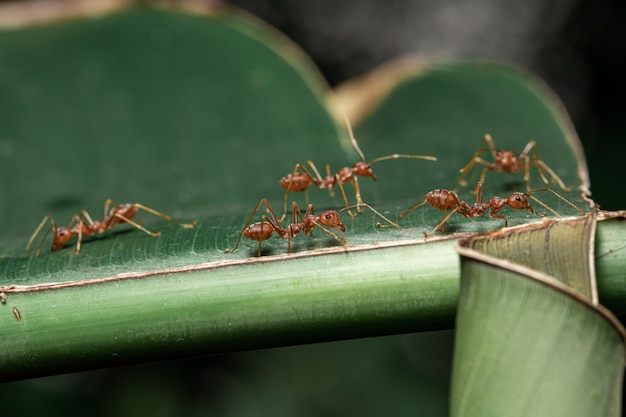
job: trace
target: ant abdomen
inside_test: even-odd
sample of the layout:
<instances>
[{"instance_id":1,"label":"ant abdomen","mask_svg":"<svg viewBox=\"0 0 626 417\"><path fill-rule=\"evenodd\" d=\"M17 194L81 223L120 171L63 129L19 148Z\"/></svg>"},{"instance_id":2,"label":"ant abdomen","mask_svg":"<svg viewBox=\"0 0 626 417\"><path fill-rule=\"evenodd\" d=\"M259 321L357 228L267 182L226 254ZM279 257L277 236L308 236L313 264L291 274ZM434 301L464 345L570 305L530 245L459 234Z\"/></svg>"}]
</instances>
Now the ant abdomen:
<instances>
[{"instance_id":1,"label":"ant abdomen","mask_svg":"<svg viewBox=\"0 0 626 417\"><path fill-rule=\"evenodd\" d=\"M256 241L263 241L269 239L275 230L273 226L268 222L258 222L251 225L244 229L243 233L248 239Z\"/></svg>"},{"instance_id":2,"label":"ant abdomen","mask_svg":"<svg viewBox=\"0 0 626 417\"><path fill-rule=\"evenodd\" d=\"M425 196L426 201L432 206L440 210L452 210L458 207L459 201L457 194L449 190L443 189L437 189L427 193Z\"/></svg>"}]
</instances>

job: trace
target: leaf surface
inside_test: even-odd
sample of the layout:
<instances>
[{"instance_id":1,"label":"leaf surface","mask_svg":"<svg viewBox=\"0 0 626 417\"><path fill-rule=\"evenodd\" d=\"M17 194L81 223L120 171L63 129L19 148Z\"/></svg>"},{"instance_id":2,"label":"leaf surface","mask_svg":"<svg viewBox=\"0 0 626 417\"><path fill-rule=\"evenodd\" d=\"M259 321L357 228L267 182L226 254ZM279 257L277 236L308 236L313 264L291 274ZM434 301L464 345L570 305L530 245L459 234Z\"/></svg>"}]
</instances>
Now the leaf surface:
<instances>
[{"instance_id":1,"label":"leaf surface","mask_svg":"<svg viewBox=\"0 0 626 417\"><path fill-rule=\"evenodd\" d=\"M287 242L275 236L263 244L264 256L256 260L257 243L245 240L234 254L223 251L234 246L244 223L261 198L267 198L280 215L284 194L277 181L297 164L312 160L323 173L327 163L335 172L358 161L340 117L330 110L335 99L305 56L278 33L236 12L195 13L147 7L131 8L88 19L75 19L0 31L0 175L7 180L0 185L3 234L0 238L0 272L8 299L2 321L5 378L41 373L157 358L429 328L449 325L459 281L451 238L422 240L443 217L443 212L426 206L401 220L402 230L377 228L380 218L367 210L353 219L342 212L348 248L321 232L295 238L287 255ZM531 140L537 140L543 160L575 191L565 192L551 186L576 205L587 208L580 196L588 187L584 158L566 115L550 92L534 78L510 67L488 62L434 62L396 83L368 118L354 128L359 144L368 160L395 153L437 156L438 162L407 159L380 162L374 166L378 181L359 180L364 200L391 218L422 200L426 191L455 187L460 168L468 162L488 132L499 148L520 151ZM50 253L48 237L40 257L23 249L42 216L49 214L61 225L85 208L97 219L107 197L122 203L139 202L183 221L197 220L197 227L187 230L145 213L136 218L144 227L162 233L156 239L124 224L96 238L85 238L79 256L70 247ZM485 197L523 191L523 174L487 174ZM344 207L340 194L312 188L306 193L291 196L303 209L310 200L318 211ZM445 232L460 234L498 229L504 221L487 217L471 220L457 215L451 218ZM574 209L546 192L539 198L563 216L578 215ZM505 210L512 226L542 220L535 215ZM476 198L464 187L458 195L469 202ZM347 197L354 203L353 189L346 185ZM12 306L21 312L21 321L12 316ZM532 170L533 186L543 184Z\"/></svg>"}]
</instances>

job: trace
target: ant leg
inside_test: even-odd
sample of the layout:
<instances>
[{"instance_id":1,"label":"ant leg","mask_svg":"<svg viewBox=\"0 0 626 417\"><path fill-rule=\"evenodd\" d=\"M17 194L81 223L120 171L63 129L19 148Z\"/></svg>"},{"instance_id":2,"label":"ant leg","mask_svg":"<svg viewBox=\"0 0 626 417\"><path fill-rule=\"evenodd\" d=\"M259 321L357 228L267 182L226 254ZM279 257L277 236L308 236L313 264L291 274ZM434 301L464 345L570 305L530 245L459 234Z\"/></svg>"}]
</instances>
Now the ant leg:
<instances>
[{"instance_id":1,"label":"ant leg","mask_svg":"<svg viewBox=\"0 0 626 417\"><path fill-rule=\"evenodd\" d=\"M329 230L321 224L319 222L313 221L313 225L314 224L319 227L322 231L341 243L345 246L347 245L347 242L344 235L342 233L340 238L336 234Z\"/></svg>"},{"instance_id":2,"label":"ant leg","mask_svg":"<svg viewBox=\"0 0 626 417\"><path fill-rule=\"evenodd\" d=\"M291 233L290 231L287 235L288 247L288 254L291 253ZM288 229L291 229L291 226L288 226Z\"/></svg>"},{"instance_id":3,"label":"ant leg","mask_svg":"<svg viewBox=\"0 0 626 417\"><path fill-rule=\"evenodd\" d=\"M532 188L530 182L530 165L535 163L540 160L538 151L536 149L536 141L530 141L519 155L518 158L519 161L525 160L526 162L524 165L524 176L523 178L526 184L527 191L530 192ZM549 182L542 170L542 167L537 163L537 168L540 176L545 184L549 184ZM535 153L530 156L530 151L535 147ZM555 175L553 171L545 166L549 170Z\"/></svg>"},{"instance_id":4,"label":"ant leg","mask_svg":"<svg viewBox=\"0 0 626 417\"><path fill-rule=\"evenodd\" d=\"M314 178L304 167L303 169L306 174L310 177L312 182L316 187L320 187L320 185L324 182L321 176L321 175L315 165L311 160L307 160L307 164L311 170L312 170L315 175ZM327 164L326 165L327 176L330 176L330 166L331 165Z\"/></svg>"},{"instance_id":5,"label":"ant leg","mask_svg":"<svg viewBox=\"0 0 626 417\"><path fill-rule=\"evenodd\" d=\"M397 222L400 218L404 217L413 211L417 209L422 206L428 202L429 201L425 200L410 208L396 217L393 222L390 223ZM386 228L390 226L388 225L383 225L379 223L375 223L377 227Z\"/></svg>"},{"instance_id":6,"label":"ant leg","mask_svg":"<svg viewBox=\"0 0 626 417\"><path fill-rule=\"evenodd\" d=\"M486 143L494 161L496 160L497 152L495 145L492 138L490 134L485 134L483 141L481 144L481 147Z\"/></svg>"},{"instance_id":7,"label":"ant leg","mask_svg":"<svg viewBox=\"0 0 626 417\"><path fill-rule=\"evenodd\" d=\"M268 222L274 226L277 231L279 227L279 223L272 208L270 204L266 198L262 198L259 202L246 222L243 227L240 233L237 241L235 247L231 249L227 248L223 251L227 253L233 252L237 249L244 234L244 230L249 226L262 205L264 204L272 216L272 218L275 223L272 223L268 217L264 215L261 219L267 218Z\"/></svg>"},{"instance_id":8,"label":"ant leg","mask_svg":"<svg viewBox=\"0 0 626 417\"><path fill-rule=\"evenodd\" d=\"M163 213L155 210L151 208L138 203L132 205L139 209L146 211L163 219L171 222L176 224L181 227L186 228L193 228L196 224L195 220L190 223L182 223ZM147 230L138 226L135 222L136 227L145 232L152 235L152 232L145 231ZM134 224L128 221L129 220L123 219L127 222Z\"/></svg>"},{"instance_id":9,"label":"ant leg","mask_svg":"<svg viewBox=\"0 0 626 417\"><path fill-rule=\"evenodd\" d=\"M504 221L504 227L508 227L508 217L504 215L497 215L490 212L489 215L490 218L497 219L503 219Z\"/></svg>"},{"instance_id":10,"label":"ant leg","mask_svg":"<svg viewBox=\"0 0 626 417\"><path fill-rule=\"evenodd\" d=\"M294 225L298 225L297 221L298 216L303 223L305 218L313 214L313 204L308 204L306 211L303 215L297 203L292 201L292 222L284 229L283 238L286 237L288 241L288 253L291 253L291 238L295 236L300 230L296 228L294 233Z\"/></svg>"},{"instance_id":11,"label":"ant leg","mask_svg":"<svg viewBox=\"0 0 626 417\"><path fill-rule=\"evenodd\" d=\"M127 223L132 226L136 228L153 237L157 237L161 235L160 231L156 232L152 232L134 221L116 212L113 217L119 219L119 223ZM184 227L193 227L193 225L183 225L171 219L174 222Z\"/></svg>"},{"instance_id":12,"label":"ant leg","mask_svg":"<svg viewBox=\"0 0 626 417\"><path fill-rule=\"evenodd\" d=\"M527 144L520 154L519 153L518 159L525 159L529 157L530 152L534 147L536 150L536 143L535 141L531 141L527 143ZM537 150L534 155L538 155Z\"/></svg>"},{"instance_id":13,"label":"ant leg","mask_svg":"<svg viewBox=\"0 0 626 417\"><path fill-rule=\"evenodd\" d=\"M339 178L339 174L335 174L335 181L337 185L338 185L344 201L346 207L355 207L350 205L347 198L344 187ZM360 198L360 194L358 192L358 184L355 186L356 178L355 176L351 181L355 181L355 182L352 182L357 198L357 211L361 212L362 211L358 208L358 204L363 202L359 202ZM357 215L348 209L348 213L351 217L355 217Z\"/></svg>"},{"instance_id":14,"label":"ant leg","mask_svg":"<svg viewBox=\"0 0 626 417\"><path fill-rule=\"evenodd\" d=\"M492 170L495 165L491 164L487 164L483 169L475 190L469 192L478 194L479 192L479 185L481 188L480 193L482 194L482 185L484 182L486 175L489 170ZM479 202L482 202L482 195L481 196L481 201Z\"/></svg>"},{"instance_id":15,"label":"ant leg","mask_svg":"<svg viewBox=\"0 0 626 417\"><path fill-rule=\"evenodd\" d=\"M119 205L112 199L110 198L105 199L103 219L110 217L111 206L116 207ZM93 223L93 222L94 221L90 222Z\"/></svg>"},{"instance_id":16,"label":"ant leg","mask_svg":"<svg viewBox=\"0 0 626 417\"><path fill-rule=\"evenodd\" d=\"M314 209L313 204L309 203L305 211L304 216L302 213L297 203L296 202L292 202L292 224L296 224L297 223L296 212L301 221L303 221L305 217L309 216L310 215L314 215Z\"/></svg>"},{"instance_id":17,"label":"ant leg","mask_svg":"<svg viewBox=\"0 0 626 417\"><path fill-rule=\"evenodd\" d=\"M479 181L475 190L476 194L476 203L478 204L482 204L483 195L482 192L482 188L483 182L481 181Z\"/></svg>"},{"instance_id":18,"label":"ant leg","mask_svg":"<svg viewBox=\"0 0 626 417\"><path fill-rule=\"evenodd\" d=\"M428 234L424 233L425 238L427 238L431 236L435 233L437 229L441 227L441 230L442 236L445 232L445 225L452 215L457 212L459 208L457 206L456 208L446 215L446 211L444 209L444 217L442 221Z\"/></svg>"},{"instance_id":19,"label":"ant leg","mask_svg":"<svg viewBox=\"0 0 626 417\"><path fill-rule=\"evenodd\" d=\"M458 180L457 179L457 184L454 190L455 191L456 191L462 186L468 185L467 184L466 180L465 182L465 178L478 161L475 160L479 159L476 154L475 154L469 162L462 168L459 171L461 174ZM483 152L479 149L478 153L479 152Z\"/></svg>"},{"instance_id":20,"label":"ant leg","mask_svg":"<svg viewBox=\"0 0 626 417\"><path fill-rule=\"evenodd\" d=\"M260 238L259 240L258 247L258 251L257 256L260 257L261 255L262 244L262 240ZM261 230L263 230L264 223L266 218L266 216L262 216L261 221ZM237 246L239 243L240 242L237 242ZM241 239L241 234L240 237Z\"/></svg>"},{"instance_id":21,"label":"ant leg","mask_svg":"<svg viewBox=\"0 0 626 417\"><path fill-rule=\"evenodd\" d=\"M51 230L56 230L56 225L51 215L46 215L41 222L34 232L31 236L25 248L26 252L29 250L36 237L40 232L46 223L48 221L50 225L43 238L37 248L35 256L38 257L41 251L44 242L48 236Z\"/></svg>"},{"instance_id":22,"label":"ant leg","mask_svg":"<svg viewBox=\"0 0 626 417\"><path fill-rule=\"evenodd\" d=\"M287 204L289 193L293 186L295 176L299 168L305 169L299 162L294 167L289 177L289 181L285 187L285 192L283 200L283 213L279 219L279 221L283 221L286 216L287 210Z\"/></svg>"},{"instance_id":23,"label":"ant leg","mask_svg":"<svg viewBox=\"0 0 626 417\"><path fill-rule=\"evenodd\" d=\"M486 166L490 166L492 170L495 165L492 163L487 161L480 157L481 154L487 150L489 150L492 155L493 160L496 161L496 152L495 147L490 135L486 134L483 139L480 146L468 163L462 168L460 170L461 175L457 181L457 185L453 191L457 191L461 186L465 186L467 183L465 180L465 178L477 163Z\"/></svg>"},{"instance_id":24,"label":"ant leg","mask_svg":"<svg viewBox=\"0 0 626 417\"><path fill-rule=\"evenodd\" d=\"M555 182L557 182L561 189L565 191L571 191L572 187L566 186L558 175L548 166L541 160L537 159L532 162L535 166L536 165L541 177L545 184L549 184L549 182L541 170L545 170ZM529 181L527 181L527 187L530 187Z\"/></svg>"},{"instance_id":25,"label":"ant leg","mask_svg":"<svg viewBox=\"0 0 626 417\"><path fill-rule=\"evenodd\" d=\"M119 222L124 222L129 224L134 227L153 237L157 237L160 236L161 232L152 232L132 220L121 215L117 213L113 216L121 221Z\"/></svg>"},{"instance_id":26,"label":"ant leg","mask_svg":"<svg viewBox=\"0 0 626 417\"><path fill-rule=\"evenodd\" d=\"M321 181L323 182L326 187L329 191L329 195L333 198L335 194L334 191L334 184L339 182L336 174L333 178L331 171L330 164L326 164L325 168L326 170L326 180ZM327 181L332 178L332 183Z\"/></svg>"},{"instance_id":27,"label":"ant leg","mask_svg":"<svg viewBox=\"0 0 626 417\"><path fill-rule=\"evenodd\" d=\"M283 213L281 217L278 219L282 222L285 219L287 211L287 202L289 194L289 189L286 189L285 192L283 200L284 200L283 205ZM291 186L292 182L293 181L290 181L289 186Z\"/></svg>"},{"instance_id":28,"label":"ant leg","mask_svg":"<svg viewBox=\"0 0 626 417\"><path fill-rule=\"evenodd\" d=\"M90 226L94 224L94 221L86 210L82 210L80 214L80 215L87 223ZM69 224L68 227L70 227ZM105 217L106 219L106 214ZM106 208L106 205L105 206Z\"/></svg>"},{"instance_id":29,"label":"ant leg","mask_svg":"<svg viewBox=\"0 0 626 417\"><path fill-rule=\"evenodd\" d=\"M544 171L556 182L557 182L563 191L571 191L572 187L566 186L558 175L546 164L541 159L538 150L537 150L535 141L530 141L520 154L519 159L526 159L524 180L527 186L527 191L531 191L530 178L530 165L535 165L543 182L548 185L550 182L544 173ZM531 149L535 149L535 154L530 154Z\"/></svg>"},{"instance_id":30,"label":"ant leg","mask_svg":"<svg viewBox=\"0 0 626 417\"><path fill-rule=\"evenodd\" d=\"M492 170L497 170L497 165L483 159L479 157L475 157L472 161L473 163L471 167L472 168L478 164L485 166L482 171L478 182L484 182L486 175L487 171ZM469 172L469 170L463 173L459 178L457 185L453 191L457 191L459 187L467 185L467 181L465 181L465 178ZM475 194L475 190L470 192Z\"/></svg>"},{"instance_id":31,"label":"ant leg","mask_svg":"<svg viewBox=\"0 0 626 417\"><path fill-rule=\"evenodd\" d=\"M354 176L351 181L354 189L357 205L357 210L358 212L362 212L362 210L360 206L364 203L360 194L360 189L358 183L358 177Z\"/></svg>"},{"instance_id":32,"label":"ant leg","mask_svg":"<svg viewBox=\"0 0 626 417\"><path fill-rule=\"evenodd\" d=\"M81 246L82 240L82 234L84 225L84 221L77 215L75 215L70 222L71 224L75 219L78 223L80 225L77 239L76 248L74 252L76 255L80 253Z\"/></svg>"},{"instance_id":33,"label":"ant leg","mask_svg":"<svg viewBox=\"0 0 626 417\"><path fill-rule=\"evenodd\" d=\"M384 225L379 222L376 222L375 226L382 228L386 228L390 226L392 226L398 229L402 229L399 225L392 221L368 204L366 203L359 203L361 204L352 205L354 206L345 207L338 212L340 212L356 206L366 207L383 219L389 224L385 225Z\"/></svg>"},{"instance_id":34,"label":"ant leg","mask_svg":"<svg viewBox=\"0 0 626 417\"><path fill-rule=\"evenodd\" d=\"M445 226L447 219L449 219L453 213L449 213L451 214L447 216L446 215L447 210L445 208L443 211L444 218L440 224L431 232L431 235L435 233L437 229L437 227L441 226L441 228L442 236L445 232Z\"/></svg>"},{"instance_id":35,"label":"ant leg","mask_svg":"<svg viewBox=\"0 0 626 417\"><path fill-rule=\"evenodd\" d=\"M525 160L526 162L524 165L524 176L523 178L526 185L527 190L529 193L532 189L530 182L530 164L536 165L539 174L545 185L549 184L549 181L546 177L543 171L543 167L545 167L546 171L550 171L553 175L553 177L557 175L548 167L540 161L538 152L536 149L536 141L530 141L519 155L518 160ZM535 147L535 153L530 156L530 151ZM559 177L559 183L562 184L562 183Z\"/></svg>"}]
</instances>

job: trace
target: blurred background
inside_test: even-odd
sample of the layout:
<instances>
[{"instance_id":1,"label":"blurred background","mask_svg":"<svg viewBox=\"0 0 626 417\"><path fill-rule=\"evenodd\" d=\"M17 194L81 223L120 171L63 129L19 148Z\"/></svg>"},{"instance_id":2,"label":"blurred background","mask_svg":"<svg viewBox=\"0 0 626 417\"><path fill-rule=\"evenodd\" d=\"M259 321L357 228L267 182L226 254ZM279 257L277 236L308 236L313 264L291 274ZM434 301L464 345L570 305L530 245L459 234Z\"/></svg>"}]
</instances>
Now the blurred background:
<instances>
[{"instance_id":1,"label":"blurred background","mask_svg":"<svg viewBox=\"0 0 626 417\"><path fill-rule=\"evenodd\" d=\"M593 196L603 209L624 209L626 197L607 186L620 174L615 168L620 164L626 128L618 122L626 105L626 82L623 77L626 67L623 20L626 15L626 3L615 0L556 0L548 2L536 0L514 3L495 0L449 0L445 2L432 2L424 0L390 1L386 2L349 0L338 3L331 0L300 2L289 0L234 0L229 3L246 9L276 27L303 48L314 60L330 84L334 86L392 59L409 53L430 56L444 56L488 58L515 64L540 76L561 98L574 122L587 154Z\"/></svg>"},{"instance_id":2,"label":"blurred background","mask_svg":"<svg viewBox=\"0 0 626 417\"><path fill-rule=\"evenodd\" d=\"M615 0L569 0L509 2L490 0L431 2L423 0L385 1L362 0L301 2L293 0L237 0L229 2L260 17L287 35L313 58L330 84L334 86L403 54L489 58L514 63L539 75L561 97L574 122L587 154L594 199L605 209L625 209L626 196L611 186L620 175L626 129L619 121L626 106L624 35L623 25L626 3ZM446 415L453 342L453 331L439 331L284 348L79 373L0 385L0 400L3 412L23 415L162 416L313 416Z\"/></svg>"}]
</instances>

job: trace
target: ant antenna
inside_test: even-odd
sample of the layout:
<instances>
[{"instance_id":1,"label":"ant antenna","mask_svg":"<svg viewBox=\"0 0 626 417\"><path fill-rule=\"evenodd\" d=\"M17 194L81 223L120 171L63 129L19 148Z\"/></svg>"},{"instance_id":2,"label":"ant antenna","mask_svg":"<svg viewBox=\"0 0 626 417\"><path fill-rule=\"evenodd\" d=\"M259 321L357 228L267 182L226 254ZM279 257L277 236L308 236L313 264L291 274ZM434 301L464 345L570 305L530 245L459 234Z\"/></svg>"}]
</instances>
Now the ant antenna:
<instances>
[{"instance_id":1,"label":"ant antenna","mask_svg":"<svg viewBox=\"0 0 626 417\"><path fill-rule=\"evenodd\" d=\"M352 145L359 155L362 161L365 163L366 159L357 142L352 129L351 124L347 116L344 113L343 117L345 121L346 125Z\"/></svg>"},{"instance_id":2,"label":"ant antenna","mask_svg":"<svg viewBox=\"0 0 626 417\"><path fill-rule=\"evenodd\" d=\"M35 238L40 232L46 223L46 221L50 223L49 227L45 233L43 238L37 248L36 255L34 256L39 256L44 243L51 231L56 230L56 224L50 215L46 215L43 219L39 225L31 236L26 246L25 250L28 251L33 243Z\"/></svg>"},{"instance_id":3,"label":"ant antenna","mask_svg":"<svg viewBox=\"0 0 626 417\"><path fill-rule=\"evenodd\" d=\"M562 196L550 188L539 189L531 190L525 194L542 206L558 217L561 217L556 211L552 209L540 200L532 195L532 193L541 192L551 192L555 196L576 210L580 215L584 215L585 213L584 211Z\"/></svg>"},{"instance_id":4,"label":"ant antenna","mask_svg":"<svg viewBox=\"0 0 626 417\"><path fill-rule=\"evenodd\" d=\"M399 154L394 154L386 156L380 157L373 160L368 164L372 165L383 160L396 159L421 159L433 161L437 161L437 158L432 156L413 155ZM346 124L351 142L354 148L357 152L363 162L367 162L366 158L361 150L355 137L349 120L345 114L343 116Z\"/></svg>"}]
</instances>

